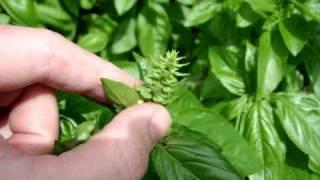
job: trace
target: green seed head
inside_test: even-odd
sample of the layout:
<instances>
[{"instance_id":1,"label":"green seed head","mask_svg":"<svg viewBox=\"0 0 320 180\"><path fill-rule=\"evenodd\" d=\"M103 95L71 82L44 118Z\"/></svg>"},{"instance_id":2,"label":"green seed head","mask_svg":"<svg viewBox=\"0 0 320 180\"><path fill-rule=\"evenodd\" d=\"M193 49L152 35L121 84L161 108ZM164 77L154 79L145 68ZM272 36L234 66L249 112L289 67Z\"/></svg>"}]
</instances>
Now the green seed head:
<instances>
[{"instance_id":1,"label":"green seed head","mask_svg":"<svg viewBox=\"0 0 320 180\"><path fill-rule=\"evenodd\" d=\"M178 72L179 69L188 64L181 64L182 57L178 57L178 52L175 50L171 50L173 51L167 52L165 56L161 56L157 59L153 59L152 64L144 73L144 84L136 89L142 98L143 97L146 101L150 101L166 105L170 96L171 96L178 82L177 77L188 75Z\"/></svg>"}]
</instances>

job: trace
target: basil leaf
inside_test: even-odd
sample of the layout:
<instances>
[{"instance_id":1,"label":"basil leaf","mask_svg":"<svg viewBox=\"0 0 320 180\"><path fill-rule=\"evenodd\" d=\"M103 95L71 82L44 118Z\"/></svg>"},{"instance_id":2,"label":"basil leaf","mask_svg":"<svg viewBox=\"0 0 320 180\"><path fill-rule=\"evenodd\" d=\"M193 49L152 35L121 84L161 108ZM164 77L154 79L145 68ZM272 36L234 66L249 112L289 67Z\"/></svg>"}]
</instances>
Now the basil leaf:
<instances>
[{"instance_id":1,"label":"basil leaf","mask_svg":"<svg viewBox=\"0 0 320 180\"><path fill-rule=\"evenodd\" d=\"M1 5L5 10L17 23L21 25L38 26L40 25L37 14L34 4L34 0L1 0L0 3Z\"/></svg>"},{"instance_id":2,"label":"basil leaf","mask_svg":"<svg viewBox=\"0 0 320 180\"><path fill-rule=\"evenodd\" d=\"M319 22L320 20L320 9L319 11L320 6L320 2L316 0L307 0L302 2L294 1L293 2L302 13L302 14L306 19L311 20L315 20Z\"/></svg>"},{"instance_id":3,"label":"basil leaf","mask_svg":"<svg viewBox=\"0 0 320 180\"><path fill-rule=\"evenodd\" d=\"M200 94L200 98L201 100L212 99L227 98L232 96L232 94L223 86L221 81L214 75L212 71L208 72L207 76L203 83L201 87Z\"/></svg>"},{"instance_id":4,"label":"basil leaf","mask_svg":"<svg viewBox=\"0 0 320 180\"><path fill-rule=\"evenodd\" d=\"M261 37L259 41L258 58L258 67L257 74L258 72L257 87L257 96L262 97L268 95L275 90L278 85L286 72L286 66L288 55L287 51L284 45L280 36L278 33L264 32Z\"/></svg>"},{"instance_id":5,"label":"basil leaf","mask_svg":"<svg viewBox=\"0 0 320 180\"><path fill-rule=\"evenodd\" d=\"M305 5L307 9L310 13L316 20L320 21L320 9L319 11L320 6L320 2L316 0L308 0L306 1L305 1L304 5Z\"/></svg>"},{"instance_id":6,"label":"basil leaf","mask_svg":"<svg viewBox=\"0 0 320 180\"><path fill-rule=\"evenodd\" d=\"M71 93L58 92L57 96L59 101L60 121L60 133L58 141L55 142L54 149L54 153L57 154L67 151L88 140L90 136L94 134L98 131L104 128L107 123L110 122L114 115L112 111L107 107L101 105L95 102L78 95L70 94Z\"/></svg>"},{"instance_id":7,"label":"basil leaf","mask_svg":"<svg viewBox=\"0 0 320 180\"><path fill-rule=\"evenodd\" d=\"M273 115L273 111L271 105L265 100L261 100L261 101L249 103L247 109L241 115L237 121L237 127L244 138L248 141L251 146L257 153L259 157L265 168L264 170L255 174L250 176L250 179L281 179L283 170L282 167L284 163L286 150L284 144L280 138L278 134L276 129Z\"/></svg>"},{"instance_id":8,"label":"basil leaf","mask_svg":"<svg viewBox=\"0 0 320 180\"><path fill-rule=\"evenodd\" d=\"M201 2L194 5L190 12L187 15L186 20L184 24L187 27L196 26L204 23L211 19L216 13L220 11L221 7L221 5L217 2L214 0L204 0L206 1L201 1Z\"/></svg>"},{"instance_id":9,"label":"basil leaf","mask_svg":"<svg viewBox=\"0 0 320 180\"><path fill-rule=\"evenodd\" d=\"M251 6L246 3L242 3L244 4L240 7L238 14L236 16L236 21L237 27L244 28L250 26L258 21L260 17L259 14L255 13Z\"/></svg>"},{"instance_id":10,"label":"basil leaf","mask_svg":"<svg viewBox=\"0 0 320 180\"><path fill-rule=\"evenodd\" d=\"M276 8L277 2L274 0L262 0L264 1L258 0L243 0L246 2L251 5L251 6L256 12L260 14L264 14L266 12L273 12Z\"/></svg>"},{"instance_id":11,"label":"basil leaf","mask_svg":"<svg viewBox=\"0 0 320 180\"><path fill-rule=\"evenodd\" d=\"M205 137L200 134L187 130L180 129L171 133L158 145L155 148L152 152L152 161L156 171L159 175L161 180L171 179L169 180L190 179L200 180L203 179L211 179L232 180L241 179L240 175L238 174L230 164L208 141Z\"/></svg>"},{"instance_id":12,"label":"basil leaf","mask_svg":"<svg viewBox=\"0 0 320 180\"><path fill-rule=\"evenodd\" d=\"M66 140L75 138L76 134L76 131L77 123L72 119L62 115L62 118L61 116L59 124L60 126L59 141L66 141Z\"/></svg>"},{"instance_id":13,"label":"basil leaf","mask_svg":"<svg viewBox=\"0 0 320 180\"><path fill-rule=\"evenodd\" d=\"M93 14L91 15L86 17L86 19L85 19L88 24L87 31L79 35L77 42L80 46L94 53L98 52L106 48L106 47L111 39L111 35L112 35L117 26L117 23L107 15L106 14L102 15Z\"/></svg>"},{"instance_id":14,"label":"basil leaf","mask_svg":"<svg viewBox=\"0 0 320 180\"><path fill-rule=\"evenodd\" d=\"M249 99L248 96L245 95L231 100L226 100L218 102L220 103L216 103L212 106L207 108L222 115L225 119L229 121L233 120L237 117L241 115L246 109L246 105L247 105Z\"/></svg>"},{"instance_id":15,"label":"basil leaf","mask_svg":"<svg viewBox=\"0 0 320 180\"><path fill-rule=\"evenodd\" d=\"M91 28L89 32L86 34L82 36L80 36L77 43L83 48L94 53L98 52L104 49L107 45L108 41L108 37L107 33L99 29L95 28Z\"/></svg>"},{"instance_id":16,"label":"basil leaf","mask_svg":"<svg viewBox=\"0 0 320 180\"><path fill-rule=\"evenodd\" d=\"M147 58L145 58L139 54L135 52L133 52L133 56L136 62L138 63L142 77L143 80L143 72L147 70L149 66L150 67L152 66L152 62L151 59Z\"/></svg>"},{"instance_id":17,"label":"basil leaf","mask_svg":"<svg viewBox=\"0 0 320 180\"><path fill-rule=\"evenodd\" d=\"M82 141L83 142L88 140L90 136L94 131L96 126L96 121L86 121L82 123L76 128L77 138L78 141Z\"/></svg>"},{"instance_id":18,"label":"basil leaf","mask_svg":"<svg viewBox=\"0 0 320 180\"><path fill-rule=\"evenodd\" d=\"M149 56L157 57L165 52L169 38L171 30L171 26L169 21L168 16L164 8L159 4L154 2L150 2L145 5L141 11L138 16L137 26L138 30L138 44L140 49L142 53L145 57L151 57Z\"/></svg>"},{"instance_id":19,"label":"basil leaf","mask_svg":"<svg viewBox=\"0 0 320 180\"><path fill-rule=\"evenodd\" d=\"M186 109L180 112L178 116L173 120L176 123L183 125L187 127L191 130L202 134L209 138L211 142L215 144L220 149L222 154L235 168L242 176L245 176L256 172L262 168L261 162L257 154L249 146L249 145L232 126L231 124L219 115L208 110L200 108L193 108L191 109Z\"/></svg>"},{"instance_id":20,"label":"basil leaf","mask_svg":"<svg viewBox=\"0 0 320 180\"><path fill-rule=\"evenodd\" d=\"M306 42L309 37L311 31L309 23L308 23L300 16L293 16L288 19L286 19L282 21L280 21L279 25L279 29L280 31L285 44L291 53L292 55L296 56L303 48L306 43Z\"/></svg>"},{"instance_id":21,"label":"basil leaf","mask_svg":"<svg viewBox=\"0 0 320 180\"><path fill-rule=\"evenodd\" d=\"M319 163L320 155L318 152L320 144L320 135L319 131L320 125L320 101L313 95L309 95L302 93L292 93L290 94L280 94L276 96L276 100L277 114L282 125L285 131L290 139L298 148L309 156L309 168L319 174L320 161Z\"/></svg>"},{"instance_id":22,"label":"basil leaf","mask_svg":"<svg viewBox=\"0 0 320 180\"><path fill-rule=\"evenodd\" d=\"M86 141L94 134L96 125L96 121L86 121L75 127L71 126L70 125L70 121L61 121L64 123L62 127L61 125L60 128L64 128L68 127L68 128L72 127L70 130L72 129L72 133L69 137L61 138L57 141L55 142L53 152L55 154L60 154L73 148L80 144L85 142ZM61 129L60 132L63 132L67 129Z\"/></svg>"},{"instance_id":23,"label":"basil leaf","mask_svg":"<svg viewBox=\"0 0 320 180\"><path fill-rule=\"evenodd\" d=\"M231 51L232 47L232 45L237 43L239 40L239 36L238 34L239 32L236 27L234 18L229 15L226 13L221 13L219 14L214 16L210 21L208 25L208 27L210 34L214 38L219 40L222 45L228 46L228 44ZM228 47L225 48L228 49Z\"/></svg>"},{"instance_id":24,"label":"basil leaf","mask_svg":"<svg viewBox=\"0 0 320 180\"><path fill-rule=\"evenodd\" d=\"M126 61L117 61L112 64L114 64L118 67L122 69L122 70L126 72L130 75L138 79L140 79L140 73L138 65L136 62Z\"/></svg>"},{"instance_id":25,"label":"basil leaf","mask_svg":"<svg viewBox=\"0 0 320 180\"><path fill-rule=\"evenodd\" d=\"M91 9L95 6L96 2L96 0L80 0L80 5L82 9L90 10Z\"/></svg>"},{"instance_id":26,"label":"basil leaf","mask_svg":"<svg viewBox=\"0 0 320 180\"><path fill-rule=\"evenodd\" d=\"M77 23L71 14L65 10L65 9L59 0L53 0L55 1L49 0L44 0L36 3L35 7L37 12L39 21L43 24L50 27L54 28L57 31L63 34L68 37L68 38L73 39L75 35L77 24Z\"/></svg>"},{"instance_id":27,"label":"basil leaf","mask_svg":"<svg viewBox=\"0 0 320 180\"><path fill-rule=\"evenodd\" d=\"M182 4L191 5L193 5L197 3L197 0L176 0Z\"/></svg>"},{"instance_id":28,"label":"basil leaf","mask_svg":"<svg viewBox=\"0 0 320 180\"><path fill-rule=\"evenodd\" d=\"M79 1L69 0L59 0L64 9L67 9L65 10L69 12L67 13L69 13L74 17L78 17L79 15L80 5Z\"/></svg>"},{"instance_id":29,"label":"basil leaf","mask_svg":"<svg viewBox=\"0 0 320 180\"><path fill-rule=\"evenodd\" d=\"M251 42L246 41L246 45L245 58L245 70L248 72L253 71L256 66L257 62L256 61L256 52L257 50L255 46L250 43Z\"/></svg>"},{"instance_id":30,"label":"basil leaf","mask_svg":"<svg viewBox=\"0 0 320 180\"><path fill-rule=\"evenodd\" d=\"M137 0L114 0L114 4L118 14L121 16L122 15L133 7Z\"/></svg>"},{"instance_id":31,"label":"basil leaf","mask_svg":"<svg viewBox=\"0 0 320 180\"><path fill-rule=\"evenodd\" d=\"M137 44L136 35L135 36L136 30L136 22L134 18L130 18L122 23L123 24L120 24L117 34L115 35L113 43L111 49L112 53L117 54L119 54L127 52L134 48Z\"/></svg>"},{"instance_id":32,"label":"basil leaf","mask_svg":"<svg viewBox=\"0 0 320 180\"><path fill-rule=\"evenodd\" d=\"M129 107L138 103L142 100L139 95L134 88L132 88L120 82L119 82L104 78L101 79L105 95L114 103L121 108Z\"/></svg>"},{"instance_id":33,"label":"basil leaf","mask_svg":"<svg viewBox=\"0 0 320 180\"><path fill-rule=\"evenodd\" d=\"M238 95L243 95L245 92L245 86L244 81L240 75L237 71L239 65L238 64L238 60L235 55L228 51L224 49L220 48L210 48L209 51L209 57L211 66L211 70L216 76L220 81L224 87L230 91L232 93Z\"/></svg>"},{"instance_id":34,"label":"basil leaf","mask_svg":"<svg viewBox=\"0 0 320 180\"><path fill-rule=\"evenodd\" d=\"M320 176L315 174L310 173L307 169L303 169L288 165L285 166L286 174L284 177L284 180L298 180L302 179L309 180L316 180L320 178Z\"/></svg>"},{"instance_id":35,"label":"basil leaf","mask_svg":"<svg viewBox=\"0 0 320 180\"><path fill-rule=\"evenodd\" d=\"M302 90L304 85L304 77L297 69L296 71L292 71L286 74L283 84L285 85L284 90L288 92L298 92Z\"/></svg>"},{"instance_id":36,"label":"basil leaf","mask_svg":"<svg viewBox=\"0 0 320 180\"><path fill-rule=\"evenodd\" d=\"M312 84L313 91L319 98L320 96L320 74L319 67L320 69L319 53L314 50L309 48L304 52L303 52L305 63L306 68L308 73L308 76Z\"/></svg>"},{"instance_id":37,"label":"basil leaf","mask_svg":"<svg viewBox=\"0 0 320 180\"><path fill-rule=\"evenodd\" d=\"M107 107L86 98L78 95L68 93L60 92L58 94L59 103L60 105L63 101L63 106L59 108L60 114L64 116L62 117L67 117L75 121L76 124L80 124L85 121L96 121L97 123L97 129L102 129L107 123L111 121L114 115L114 113Z\"/></svg>"},{"instance_id":38,"label":"basil leaf","mask_svg":"<svg viewBox=\"0 0 320 180\"><path fill-rule=\"evenodd\" d=\"M180 85L175 89L174 93L168 103L167 108L173 118L174 118L177 116L179 116L180 112L186 110L184 109L192 108L196 108L203 107L203 106L199 100L197 98L191 91L184 87L185 86Z\"/></svg>"}]
</instances>

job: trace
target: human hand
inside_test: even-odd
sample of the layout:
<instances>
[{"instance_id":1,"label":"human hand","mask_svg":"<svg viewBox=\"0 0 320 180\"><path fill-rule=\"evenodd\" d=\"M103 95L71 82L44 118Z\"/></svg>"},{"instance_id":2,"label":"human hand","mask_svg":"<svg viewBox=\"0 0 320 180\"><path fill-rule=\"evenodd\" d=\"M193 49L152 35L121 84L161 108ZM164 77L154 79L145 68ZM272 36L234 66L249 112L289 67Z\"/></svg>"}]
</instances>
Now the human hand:
<instances>
[{"instance_id":1,"label":"human hand","mask_svg":"<svg viewBox=\"0 0 320 180\"><path fill-rule=\"evenodd\" d=\"M138 179L142 177L147 166L148 155L154 145L165 133L170 124L170 118L168 113L162 106L148 103L131 107L118 114L106 127L87 142L70 151L64 153L59 156L49 155L53 146L54 141L58 135L58 111L53 89L57 89L82 94L101 102L105 99L100 82L100 77L104 77L122 82L132 86L139 84L139 81L131 77L111 64L90 53L86 52L56 33L46 30L8 26L0 26L0 161L0 179L13 180L24 179L41 180L45 179L59 180L120 179Z\"/></svg>"}]
</instances>

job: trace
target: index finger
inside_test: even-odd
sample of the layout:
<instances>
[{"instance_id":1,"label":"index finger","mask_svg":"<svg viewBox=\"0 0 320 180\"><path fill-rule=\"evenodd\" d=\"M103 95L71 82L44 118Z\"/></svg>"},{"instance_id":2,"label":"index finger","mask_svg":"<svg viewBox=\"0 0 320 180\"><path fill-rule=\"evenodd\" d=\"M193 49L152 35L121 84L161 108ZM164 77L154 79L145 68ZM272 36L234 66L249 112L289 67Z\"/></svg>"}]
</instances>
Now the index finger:
<instances>
[{"instance_id":1,"label":"index finger","mask_svg":"<svg viewBox=\"0 0 320 180\"><path fill-rule=\"evenodd\" d=\"M0 92L7 92L25 87L37 83L41 83L56 89L83 94L100 101L104 101L104 96L100 80L101 76L111 79L122 82L130 86L134 86L140 83L138 80L132 77L109 62L103 60L97 56L84 50L56 33L47 30L3 25L0 25L0 52L1 56L0 67Z\"/></svg>"}]
</instances>

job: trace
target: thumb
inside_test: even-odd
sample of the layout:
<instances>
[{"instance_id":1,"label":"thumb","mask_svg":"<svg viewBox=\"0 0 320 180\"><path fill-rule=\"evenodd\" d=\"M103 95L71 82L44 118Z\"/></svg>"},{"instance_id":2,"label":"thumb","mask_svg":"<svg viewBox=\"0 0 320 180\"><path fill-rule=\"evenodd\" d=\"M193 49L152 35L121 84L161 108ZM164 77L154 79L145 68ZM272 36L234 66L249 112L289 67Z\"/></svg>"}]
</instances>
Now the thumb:
<instances>
[{"instance_id":1,"label":"thumb","mask_svg":"<svg viewBox=\"0 0 320 180\"><path fill-rule=\"evenodd\" d=\"M79 180L84 179L141 179L147 167L149 154L153 147L164 135L170 125L170 117L168 112L162 106L150 103L146 103L128 108L116 116L111 123L106 126L101 132L96 135L88 142L71 151L65 153L60 156L63 166L58 174L64 176L60 178L71 180L75 179ZM41 166L42 170L37 172L46 172L51 171L49 166ZM44 170L46 167L49 169Z\"/></svg>"},{"instance_id":2,"label":"thumb","mask_svg":"<svg viewBox=\"0 0 320 180\"><path fill-rule=\"evenodd\" d=\"M165 134L170 125L170 116L165 108L157 104L149 103L138 105L128 108L117 115L109 125L105 127L103 131L92 139L98 138L125 139L132 141L137 140L139 145L151 150L151 149Z\"/></svg>"}]
</instances>

